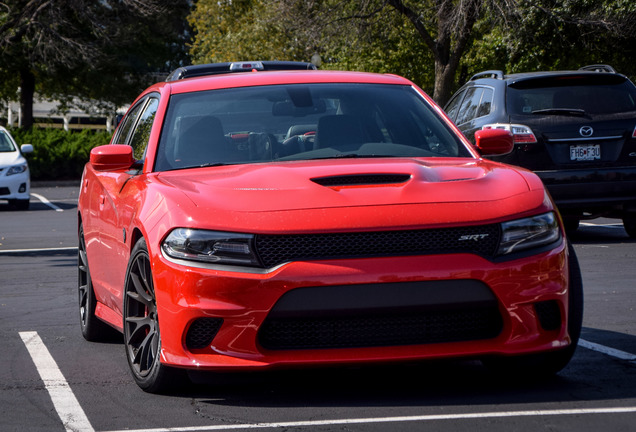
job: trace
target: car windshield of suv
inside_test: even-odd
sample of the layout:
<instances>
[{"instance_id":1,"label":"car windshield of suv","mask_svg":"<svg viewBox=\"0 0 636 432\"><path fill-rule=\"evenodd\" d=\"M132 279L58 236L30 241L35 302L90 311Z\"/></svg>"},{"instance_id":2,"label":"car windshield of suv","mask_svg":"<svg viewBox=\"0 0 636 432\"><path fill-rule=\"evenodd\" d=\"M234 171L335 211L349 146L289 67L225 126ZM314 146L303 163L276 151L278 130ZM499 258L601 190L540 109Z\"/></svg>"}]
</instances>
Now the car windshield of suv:
<instances>
[{"instance_id":1,"label":"car windshield of suv","mask_svg":"<svg viewBox=\"0 0 636 432\"><path fill-rule=\"evenodd\" d=\"M408 86L368 84L296 84L224 89L172 95L164 123L155 166L155 171L161 171L193 167L277 161L359 157L473 157L461 141L414 89Z\"/></svg>"},{"instance_id":2,"label":"car windshield of suv","mask_svg":"<svg viewBox=\"0 0 636 432\"><path fill-rule=\"evenodd\" d=\"M5 133L1 132L0 133L0 152L12 152L16 151L16 149L14 145L10 139Z\"/></svg>"},{"instance_id":3,"label":"car windshield of suv","mask_svg":"<svg viewBox=\"0 0 636 432\"><path fill-rule=\"evenodd\" d=\"M600 76L562 76L519 81L511 84L508 89L507 96L508 112L513 115L587 115L612 114L636 110L636 96L633 86L623 77L614 75Z\"/></svg>"}]
</instances>

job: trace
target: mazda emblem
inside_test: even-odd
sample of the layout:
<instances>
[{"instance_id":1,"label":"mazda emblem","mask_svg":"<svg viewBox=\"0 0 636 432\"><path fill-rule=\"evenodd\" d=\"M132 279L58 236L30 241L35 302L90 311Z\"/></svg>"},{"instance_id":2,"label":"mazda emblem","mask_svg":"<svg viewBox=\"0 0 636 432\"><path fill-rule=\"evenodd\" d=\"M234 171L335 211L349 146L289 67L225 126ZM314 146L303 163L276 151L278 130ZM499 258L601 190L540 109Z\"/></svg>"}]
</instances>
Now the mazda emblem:
<instances>
[{"instance_id":1,"label":"mazda emblem","mask_svg":"<svg viewBox=\"0 0 636 432\"><path fill-rule=\"evenodd\" d=\"M584 126L580 128L579 132L582 137L589 137L593 135L593 128L589 126Z\"/></svg>"}]
</instances>

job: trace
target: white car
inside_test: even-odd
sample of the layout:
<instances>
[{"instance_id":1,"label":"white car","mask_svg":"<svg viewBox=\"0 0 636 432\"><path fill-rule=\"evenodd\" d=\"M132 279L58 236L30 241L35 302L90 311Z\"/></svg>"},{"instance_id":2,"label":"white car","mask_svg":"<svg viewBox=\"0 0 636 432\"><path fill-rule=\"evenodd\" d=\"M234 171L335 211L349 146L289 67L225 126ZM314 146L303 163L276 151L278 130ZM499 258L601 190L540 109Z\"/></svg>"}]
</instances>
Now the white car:
<instances>
[{"instance_id":1,"label":"white car","mask_svg":"<svg viewBox=\"0 0 636 432\"><path fill-rule=\"evenodd\" d=\"M10 133L4 128L0 127L0 200L8 200L9 204L21 210L25 210L29 208L30 189L30 175L27 161L22 154L33 152L33 146L30 144L23 144L19 149Z\"/></svg>"}]
</instances>

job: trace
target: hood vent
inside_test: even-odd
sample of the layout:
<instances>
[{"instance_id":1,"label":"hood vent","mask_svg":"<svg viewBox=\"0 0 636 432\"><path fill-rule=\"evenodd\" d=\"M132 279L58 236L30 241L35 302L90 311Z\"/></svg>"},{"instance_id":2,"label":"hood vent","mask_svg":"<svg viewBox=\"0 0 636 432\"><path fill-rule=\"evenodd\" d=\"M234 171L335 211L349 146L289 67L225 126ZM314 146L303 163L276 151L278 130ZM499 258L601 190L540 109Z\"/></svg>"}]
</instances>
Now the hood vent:
<instances>
[{"instance_id":1,"label":"hood vent","mask_svg":"<svg viewBox=\"0 0 636 432\"><path fill-rule=\"evenodd\" d=\"M346 175L312 178L311 180L316 183L323 186L330 187L359 186L370 185L376 185L399 184L407 182L411 178L410 174L359 174L354 175Z\"/></svg>"}]
</instances>

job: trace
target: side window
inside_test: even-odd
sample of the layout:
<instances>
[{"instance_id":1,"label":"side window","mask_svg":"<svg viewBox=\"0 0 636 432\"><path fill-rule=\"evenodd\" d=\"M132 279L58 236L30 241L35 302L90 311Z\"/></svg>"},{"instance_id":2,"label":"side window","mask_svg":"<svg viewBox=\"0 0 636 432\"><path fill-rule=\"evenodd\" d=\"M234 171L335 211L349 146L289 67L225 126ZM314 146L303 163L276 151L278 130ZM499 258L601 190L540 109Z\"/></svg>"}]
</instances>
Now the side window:
<instances>
[{"instance_id":1,"label":"side window","mask_svg":"<svg viewBox=\"0 0 636 432\"><path fill-rule=\"evenodd\" d=\"M491 111L494 92L492 88L484 88L483 94L477 111L476 118L488 115Z\"/></svg>"},{"instance_id":2,"label":"side window","mask_svg":"<svg viewBox=\"0 0 636 432\"><path fill-rule=\"evenodd\" d=\"M136 121L142 109L146 102L141 102L131 109L124 118L121 125L118 129L113 143L120 144L125 144L128 136Z\"/></svg>"},{"instance_id":3,"label":"side window","mask_svg":"<svg viewBox=\"0 0 636 432\"><path fill-rule=\"evenodd\" d=\"M477 109L479 105L484 88L478 87L473 87L466 92L466 96L463 100L460 106L456 122L457 125L460 125L473 119L476 115Z\"/></svg>"},{"instance_id":4,"label":"side window","mask_svg":"<svg viewBox=\"0 0 636 432\"><path fill-rule=\"evenodd\" d=\"M464 93L463 91L456 94L446 107L445 111L451 120L455 121L455 120L460 103L465 92Z\"/></svg>"},{"instance_id":5,"label":"side window","mask_svg":"<svg viewBox=\"0 0 636 432\"><path fill-rule=\"evenodd\" d=\"M154 97L150 97L145 107L139 118L139 119L130 139L130 144L133 148L133 157L138 160L143 159L148 142L152 126L159 103L158 99Z\"/></svg>"}]
</instances>

